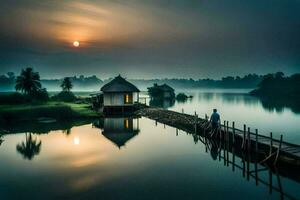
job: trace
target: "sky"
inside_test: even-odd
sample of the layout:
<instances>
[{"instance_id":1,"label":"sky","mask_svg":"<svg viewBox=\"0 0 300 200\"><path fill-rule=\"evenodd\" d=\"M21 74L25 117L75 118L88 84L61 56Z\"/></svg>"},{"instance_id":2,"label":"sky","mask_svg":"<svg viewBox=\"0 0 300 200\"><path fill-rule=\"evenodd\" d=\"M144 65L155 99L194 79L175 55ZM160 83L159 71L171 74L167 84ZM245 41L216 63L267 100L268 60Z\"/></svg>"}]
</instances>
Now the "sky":
<instances>
[{"instance_id":1,"label":"sky","mask_svg":"<svg viewBox=\"0 0 300 200\"><path fill-rule=\"evenodd\" d=\"M240 76L250 73L266 74L281 71L288 75L294 73L300 73L300 0L187 0L41 0L0 0L0 74L12 71L18 74L22 68L32 67L41 74L42 78L57 78L76 75L96 75L101 78L107 78L120 74L129 78L195 78L218 78L229 75ZM80 46L76 48L72 45L74 41L79 41Z\"/></svg>"}]
</instances>

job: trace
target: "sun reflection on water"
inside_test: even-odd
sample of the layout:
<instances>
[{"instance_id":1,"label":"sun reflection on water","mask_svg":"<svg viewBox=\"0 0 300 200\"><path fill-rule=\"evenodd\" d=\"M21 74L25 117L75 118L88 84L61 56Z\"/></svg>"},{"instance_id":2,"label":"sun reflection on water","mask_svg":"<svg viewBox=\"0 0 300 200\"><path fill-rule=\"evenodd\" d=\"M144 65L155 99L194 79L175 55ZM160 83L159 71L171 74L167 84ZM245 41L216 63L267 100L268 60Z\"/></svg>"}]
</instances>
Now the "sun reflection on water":
<instances>
[{"instance_id":1,"label":"sun reflection on water","mask_svg":"<svg viewBox=\"0 0 300 200\"><path fill-rule=\"evenodd\" d=\"M75 145L79 145L80 143L80 138L76 136L75 138L74 136L73 143Z\"/></svg>"}]
</instances>

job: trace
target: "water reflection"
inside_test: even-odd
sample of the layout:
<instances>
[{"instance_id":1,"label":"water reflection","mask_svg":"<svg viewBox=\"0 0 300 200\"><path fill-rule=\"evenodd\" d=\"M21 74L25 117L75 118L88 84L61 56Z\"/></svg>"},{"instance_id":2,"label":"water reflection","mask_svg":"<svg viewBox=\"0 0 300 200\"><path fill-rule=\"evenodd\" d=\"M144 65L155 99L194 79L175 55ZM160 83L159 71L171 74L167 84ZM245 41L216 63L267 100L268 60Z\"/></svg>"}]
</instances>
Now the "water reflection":
<instances>
[{"instance_id":1,"label":"water reflection","mask_svg":"<svg viewBox=\"0 0 300 200\"><path fill-rule=\"evenodd\" d=\"M0 132L0 147L1 145L4 141L4 140L3 137L2 139L3 135L2 136Z\"/></svg>"},{"instance_id":2,"label":"water reflection","mask_svg":"<svg viewBox=\"0 0 300 200\"><path fill-rule=\"evenodd\" d=\"M63 133L67 135L67 136L71 134L71 128L66 128L68 129L62 130Z\"/></svg>"},{"instance_id":3,"label":"water reflection","mask_svg":"<svg viewBox=\"0 0 300 200\"><path fill-rule=\"evenodd\" d=\"M249 95L249 91L231 90L212 90L198 89L196 90L182 90L185 94L194 96L194 98L189 101L180 103L176 101L174 105L167 109L179 112L185 111L183 113L192 114L197 113L203 119L207 113L209 116L213 108L217 108L221 115L221 119L236 123L237 128L243 128L243 123L254 129L258 129L261 134L268 135L272 131L278 139L282 133L286 141L299 143L300 139L298 122L300 119L300 100L294 99L286 100L288 99L282 100L277 98L269 99L263 99Z\"/></svg>"},{"instance_id":4,"label":"water reflection","mask_svg":"<svg viewBox=\"0 0 300 200\"><path fill-rule=\"evenodd\" d=\"M175 104L175 100L173 99L158 99L152 98L149 103L150 106L162 108L166 109L173 106Z\"/></svg>"},{"instance_id":5,"label":"water reflection","mask_svg":"<svg viewBox=\"0 0 300 200\"><path fill-rule=\"evenodd\" d=\"M274 112L280 113L284 112L284 108L288 107L289 108L295 113L298 114L300 114L300 99L296 99L290 98L289 99L285 98L261 98L260 100L264 109L270 112Z\"/></svg>"},{"instance_id":6,"label":"water reflection","mask_svg":"<svg viewBox=\"0 0 300 200\"><path fill-rule=\"evenodd\" d=\"M66 135L70 134L70 129L75 126L79 126L87 124L89 124L92 122L89 120L65 120L67 121L62 121L51 123L40 123L36 121L22 122L15 122L12 124L0 124L0 129L1 133L2 131L6 134L11 134L15 133L28 132L36 134L46 134L54 130L65 130L63 131L67 134Z\"/></svg>"},{"instance_id":7,"label":"water reflection","mask_svg":"<svg viewBox=\"0 0 300 200\"><path fill-rule=\"evenodd\" d=\"M27 134L26 132L25 137L25 142L24 140L21 144L17 144L16 148L17 152L18 152L22 155L24 159L32 160L34 157L35 156L39 154L41 149L42 142L37 140L37 138L33 138L31 133Z\"/></svg>"},{"instance_id":8,"label":"water reflection","mask_svg":"<svg viewBox=\"0 0 300 200\"><path fill-rule=\"evenodd\" d=\"M278 199L279 194L284 198L298 199L300 195L298 191L300 177L297 169L290 169L286 171L279 170L259 164L253 156L249 157L241 153L217 138L208 139L200 135L192 134L159 123L145 118L125 117L101 119L92 124L71 127L71 135L67 135L61 130L37 136L43 141L43 151L33 163L25 162L15 150L17 143L22 149L22 155L26 155L26 159L32 158L41 151L42 143L32 134L26 134L25 140L18 144L22 135L18 134L4 135L5 143L1 146L0 157L1 162L0 169L0 185L3 189L4 199L20 199L19 194L23 194L22 199L29 199L34 192L34 199L132 199L184 199L188 193L190 199L198 199L200 194L202 199L236 199L242 196L245 199ZM274 193L269 196L268 191ZM4 170L10 167L10 171ZM40 190L34 190L37 186Z\"/></svg>"},{"instance_id":9,"label":"water reflection","mask_svg":"<svg viewBox=\"0 0 300 200\"><path fill-rule=\"evenodd\" d=\"M282 182L287 179L300 183L300 174L298 169L285 168L285 166L278 166L281 168L278 168L274 165L270 165L266 163L261 164L260 161L264 158L260 158L257 153L251 154L248 152L242 152L236 151L234 145L233 145L225 139L211 138L203 137L203 136L191 133L187 133L192 136L195 144L201 142L205 147L205 152L210 154L211 158L215 161L223 162L225 167L230 167L233 173L237 170L241 171L242 177L249 181L252 179L255 181L256 186L262 185L267 187L271 196L274 192L279 193L280 199L298 199L294 194L289 192L282 187ZM176 128L176 134L178 137L178 131Z\"/></svg>"},{"instance_id":10,"label":"water reflection","mask_svg":"<svg viewBox=\"0 0 300 200\"><path fill-rule=\"evenodd\" d=\"M132 116L133 117L120 117L106 118L102 119L95 123L94 122L94 126L95 126L102 129L102 135L109 140L114 144L120 149L121 147L125 146L126 143L137 135L138 135L139 131L140 131L139 126L139 119Z\"/></svg>"}]
</instances>

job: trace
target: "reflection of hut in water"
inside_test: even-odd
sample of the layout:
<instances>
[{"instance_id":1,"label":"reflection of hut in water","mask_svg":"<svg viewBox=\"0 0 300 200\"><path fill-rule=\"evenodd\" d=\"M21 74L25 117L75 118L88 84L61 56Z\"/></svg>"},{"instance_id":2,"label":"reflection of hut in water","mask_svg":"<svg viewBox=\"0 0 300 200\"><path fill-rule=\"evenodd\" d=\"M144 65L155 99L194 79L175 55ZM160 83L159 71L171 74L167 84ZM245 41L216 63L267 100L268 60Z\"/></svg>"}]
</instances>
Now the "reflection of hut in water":
<instances>
[{"instance_id":1,"label":"reflection of hut in water","mask_svg":"<svg viewBox=\"0 0 300 200\"><path fill-rule=\"evenodd\" d=\"M125 145L125 144L139 133L139 119L135 119L131 117L127 118L105 118L103 122L103 129L102 134L113 143L120 148Z\"/></svg>"}]
</instances>

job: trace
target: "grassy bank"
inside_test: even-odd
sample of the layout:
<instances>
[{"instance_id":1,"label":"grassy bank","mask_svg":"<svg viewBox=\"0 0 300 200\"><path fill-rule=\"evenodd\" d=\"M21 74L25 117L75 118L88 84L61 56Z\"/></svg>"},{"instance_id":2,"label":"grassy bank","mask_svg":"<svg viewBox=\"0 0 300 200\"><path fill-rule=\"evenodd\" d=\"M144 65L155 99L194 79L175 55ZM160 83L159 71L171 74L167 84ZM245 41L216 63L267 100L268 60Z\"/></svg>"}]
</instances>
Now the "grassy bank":
<instances>
[{"instance_id":1,"label":"grassy bank","mask_svg":"<svg viewBox=\"0 0 300 200\"><path fill-rule=\"evenodd\" d=\"M66 121L72 119L94 118L99 117L99 114L94 111L90 108L90 105L82 103L78 104L73 103L53 102L46 102L48 103L34 104L30 104L8 105L0 105L0 123L5 123L19 121L32 121L37 120L40 118L53 118L53 119Z\"/></svg>"}]
</instances>

